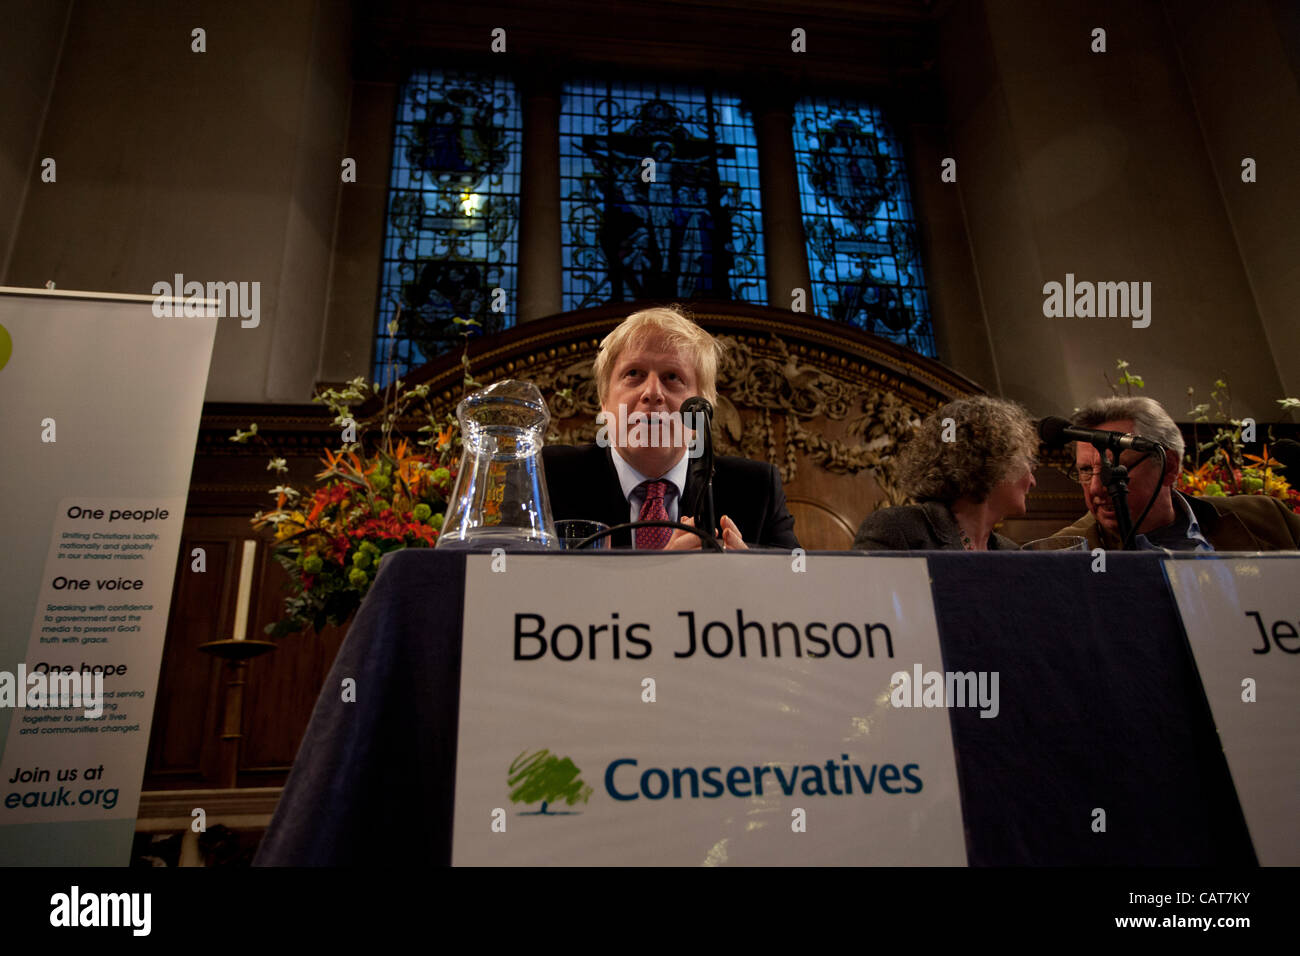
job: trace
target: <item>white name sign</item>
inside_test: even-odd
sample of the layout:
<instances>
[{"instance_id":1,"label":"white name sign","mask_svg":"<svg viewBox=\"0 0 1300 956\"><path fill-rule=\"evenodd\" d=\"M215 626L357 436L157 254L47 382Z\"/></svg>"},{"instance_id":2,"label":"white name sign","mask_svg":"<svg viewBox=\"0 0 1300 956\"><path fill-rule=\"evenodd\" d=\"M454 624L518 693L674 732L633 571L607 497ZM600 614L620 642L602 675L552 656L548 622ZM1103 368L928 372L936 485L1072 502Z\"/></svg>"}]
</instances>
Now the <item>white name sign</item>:
<instances>
[{"instance_id":1,"label":"white name sign","mask_svg":"<svg viewBox=\"0 0 1300 956\"><path fill-rule=\"evenodd\" d=\"M1166 560L1165 569L1180 611L1258 859L1263 865L1300 865L1300 645L1300 559L1234 559Z\"/></svg>"},{"instance_id":2,"label":"white name sign","mask_svg":"<svg viewBox=\"0 0 1300 956\"><path fill-rule=\"evenodd\" d=\"M943 706L897 706L891 703L891 675L943 669L924 558L871 562L869 577L860 558L823 556L638 554L621 556L546 555L468 556L466 584L453 852L455 865L642 865L791 864L965 865L966 858L949 717Z\"/></svg>"}]
</instances>

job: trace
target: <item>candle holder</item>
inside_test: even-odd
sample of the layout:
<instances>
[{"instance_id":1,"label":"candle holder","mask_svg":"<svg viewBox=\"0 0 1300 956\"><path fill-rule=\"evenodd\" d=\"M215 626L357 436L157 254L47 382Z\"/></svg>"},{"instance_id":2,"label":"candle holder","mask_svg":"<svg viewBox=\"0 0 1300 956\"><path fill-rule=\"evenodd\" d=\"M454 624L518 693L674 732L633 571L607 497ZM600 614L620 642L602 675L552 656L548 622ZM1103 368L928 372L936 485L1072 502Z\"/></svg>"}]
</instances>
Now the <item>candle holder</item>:
<instances>
[{"instance_id":1,"label":"candle holder","mask_svg":"<svg viewBox=\"0 0 1300 956\"><path fill-rule=\"evenodd\" d=\"M221 735L221 749L219 787L233 789L237 784L240 743L242 739L242 708L247 662L257 656L275 650L278 645L271 641L236 639L224 639L201 644L198 649L224 659L227 675Z\"/></svg>"}]
</instances>

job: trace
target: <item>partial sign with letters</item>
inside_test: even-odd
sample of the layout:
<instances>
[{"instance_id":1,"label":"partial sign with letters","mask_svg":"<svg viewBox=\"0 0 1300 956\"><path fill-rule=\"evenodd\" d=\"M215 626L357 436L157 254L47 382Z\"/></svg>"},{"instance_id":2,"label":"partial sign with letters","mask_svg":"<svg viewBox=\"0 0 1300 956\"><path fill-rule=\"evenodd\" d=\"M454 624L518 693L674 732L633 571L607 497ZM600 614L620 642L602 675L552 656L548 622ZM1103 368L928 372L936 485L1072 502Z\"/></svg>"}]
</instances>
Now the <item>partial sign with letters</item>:
<instances>
[{"instance_id":1,"label":"partial sign with letters","mask_svg":"<svg viewBox=\"0 0 1300 956\"><path fill-rule=\"evenodd\" d=\"M1165 565L1259 861L1266 865L1300 865L1300 658L1300 561L1282 558L1223 558L1198 560L1167 560Z\"/></svg>"}]
</instances>

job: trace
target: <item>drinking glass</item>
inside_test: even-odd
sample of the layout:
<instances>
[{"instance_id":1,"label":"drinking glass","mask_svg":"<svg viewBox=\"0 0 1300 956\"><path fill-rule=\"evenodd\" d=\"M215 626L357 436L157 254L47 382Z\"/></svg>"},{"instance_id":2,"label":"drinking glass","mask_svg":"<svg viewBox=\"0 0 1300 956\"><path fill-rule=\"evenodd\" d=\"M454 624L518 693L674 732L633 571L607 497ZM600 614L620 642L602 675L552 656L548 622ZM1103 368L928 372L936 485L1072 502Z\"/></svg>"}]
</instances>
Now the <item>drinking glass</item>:
<instances>
[{"instance_id":1,"label":"drinking glass","mask_svg":"<svg viewBox=\"0 0 1300 956\"><path fill-rule=\"evenodd\" d=\"M1036 539L1021 546L1020 550L1041 552L1062 551L1087 551L1087 545L1086 538L1079 536L1059 536Z\"/></svg>"},{"instance_id":2,"label":"drinking glass","mask_svg":"<svg viewBox=\"0 0 1300 956\"><path fill-rule=\"evenodd\" d=\"M577 549L581 542L592 535L609 530L609 526L600 522L583 519L566 519L555 522L556 533L565 549ZM582 550L611 549L611 538L607 536L593 542Z\"/></svg>"}]
</instances>

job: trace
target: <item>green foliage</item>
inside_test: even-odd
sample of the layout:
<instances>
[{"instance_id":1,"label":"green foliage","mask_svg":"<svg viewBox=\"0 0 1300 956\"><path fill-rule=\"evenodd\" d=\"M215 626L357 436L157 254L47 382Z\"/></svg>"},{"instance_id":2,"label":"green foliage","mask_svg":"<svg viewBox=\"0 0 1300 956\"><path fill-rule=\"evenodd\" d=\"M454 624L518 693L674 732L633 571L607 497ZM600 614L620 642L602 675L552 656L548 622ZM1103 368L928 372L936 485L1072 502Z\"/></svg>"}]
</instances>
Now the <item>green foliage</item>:
<instances>
[{"instance_id":1,"label":"green foliage","mask_svg":"<svg viewBox=\"0 0 1300 956\"><path fill-rule=\"evenodd\" d=\"M277 639L313 627L316 631L348 621L373 582L386 554L409 547L432 547L441 531L447 499L455 479L461 444L457 419L451 414L435 416L427 383L413 387L394 375L393 342L390 338L385 377L387 385L358 376L340 386L321 389L312 400L330 409L337 427L354 424L356 441L344 444L338 452L323 451L324 468L303 492L285 483L271 489L278 502L273 511L253 516L254 529L274 528L276 542L271 554L291 578L281 619L267 626L266 632ZM466 391L479 387L469 370L468 341L476 320L454 320L464 328L463 381ZM242 444L254 439L267 444L255 422L229 439ZM280 475L289 472L284 457L272 458L267 469ZM402 435L414 422L422 420L419 441ZM368 406L378 409L359 419L355 409ZM395 336L401 313L388 324L389 333Z\"/></svg>"},{"instance_id":2,"label":"green foliage","mask_svg":"<svg viewBox=\"0 0 1300 956\"><path fill-rule=\"evenodd\" d=\"M1185 454L1184 469L1179 475L1178 489L1187 493L1213 497L1231 494L1262 494L1280 498L1287 507L1300 513L1300 493L1292 489L1282 473L1282 466L1268 455L1266 443L1258 456L1247 454L1243 437L1247 421L1233 416L1231 390L1225 376L1214 380L1209 402L1198 402L1194 387L1186 389L1189 407L1186 415L1193 423L1191 443ZM1120 385L1144 387L1143 379L1131 373L1128 362L1119 359L1117 366ZM1277 401L1285 413L1300 410L1300 399L1286 398ZM1210 426L1214 432L1208 440L1201 441L1200 429L1202 425ZM1270 426L1266 442L1275 440ZM1111 385L1112 393L1118 394L1117 386Z\"/></svg>"},{"instance_id":3,"label":"green foliage","mask_svg":"<svg viewBox=\"0 0 1300 956\"><path fill-rule=\"evenodd\" d=\"M1141 377L1129 372L1129 362L1122 360L1117 360L1116 367L1118 374L1116 384L1111 384L1107 376L1106 380L1111 389L1113 395L1119 395L1119 388L1124 387L1128 396L1133 394L1132 390L1135 386L1140 389L1145 387L1144 381Z\"/></svg>"}]
</instances>

